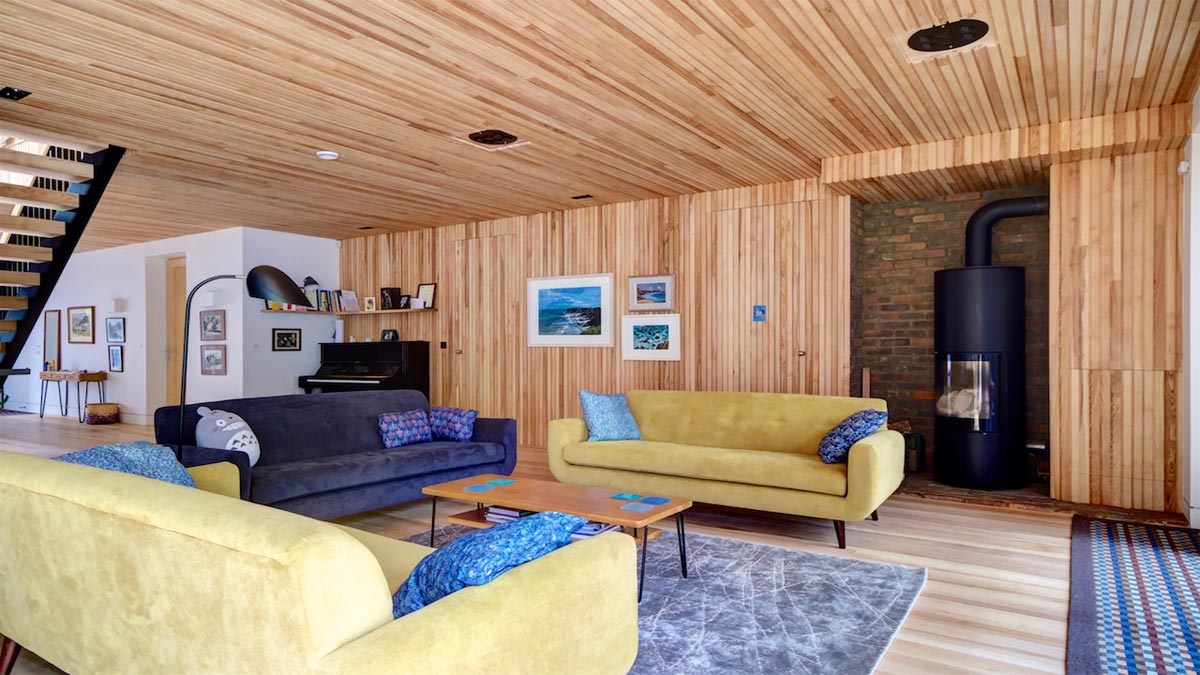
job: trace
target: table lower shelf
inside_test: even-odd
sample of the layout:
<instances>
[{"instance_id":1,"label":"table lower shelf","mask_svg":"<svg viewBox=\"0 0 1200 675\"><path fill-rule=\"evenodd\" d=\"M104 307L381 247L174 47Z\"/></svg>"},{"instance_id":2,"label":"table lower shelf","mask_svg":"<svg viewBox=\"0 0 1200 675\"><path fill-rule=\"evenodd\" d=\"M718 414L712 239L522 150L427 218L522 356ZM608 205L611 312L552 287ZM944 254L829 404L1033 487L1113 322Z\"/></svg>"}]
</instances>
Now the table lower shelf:
<instances>
[{"instance_id":1,"label":"table lower shelf","mask_svg":"<svg viewBox=\"0 0 1200 675\"><path fill-rule=\"evenodd\" d=\"M474 528L486 528L497 524L485 519L484 512L477 509L471 509L471 510L451 515L447 517L447 521L453 524ZM653 540L663 535L663 530L659 528L649 527L647 536L648 540ZM634 534L634 530L627 528L622 528L623 532L630 535L640 542L640 537Z\"/></svg>"}]
</instances>

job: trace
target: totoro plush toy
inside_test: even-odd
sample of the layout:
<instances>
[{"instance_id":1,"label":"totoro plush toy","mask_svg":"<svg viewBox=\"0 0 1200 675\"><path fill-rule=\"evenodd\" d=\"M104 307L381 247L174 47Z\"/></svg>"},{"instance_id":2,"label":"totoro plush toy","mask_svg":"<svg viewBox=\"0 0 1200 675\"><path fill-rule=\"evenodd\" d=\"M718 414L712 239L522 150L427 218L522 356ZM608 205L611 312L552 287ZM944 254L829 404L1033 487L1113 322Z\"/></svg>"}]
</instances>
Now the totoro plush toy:
<instances>
[{"instance_id":1,"label":"totoro plush toy","mask_svg":"<svg viewBox=\"0 0 1200 675\"><path fill-rule=\"evenodd\" d=\"M260 447L258 439L247 423L239 415L202 406L196 409L201 418L197 424L196 433L197 446L202 447L241 451L248 455L250 465L254 466L260 458Z\"/></svg>"}]
</instances>

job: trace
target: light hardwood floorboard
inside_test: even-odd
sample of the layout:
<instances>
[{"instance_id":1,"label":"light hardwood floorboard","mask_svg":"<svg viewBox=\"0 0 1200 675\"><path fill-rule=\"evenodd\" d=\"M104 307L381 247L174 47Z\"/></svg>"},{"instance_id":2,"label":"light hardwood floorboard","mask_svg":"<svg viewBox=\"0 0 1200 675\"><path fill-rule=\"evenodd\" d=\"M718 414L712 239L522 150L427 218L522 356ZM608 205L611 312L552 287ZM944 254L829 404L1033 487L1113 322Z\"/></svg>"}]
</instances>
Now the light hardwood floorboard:
<instances>
[{"instance_id":1,"label":"light hardwood floorboard","mask_svg":"<svg viewBox=\"0 0 1200 675\"><path fill-rule=\"evenodd\" d=\"M1063 673L1069 584L1069 515L1019 511L895 496L880 509L880 520L847 524L847 550L837 550L830 522L739 510L700 506L689 512L689 531L823 554L926 567L929 581L877 671L880 675L906 673ZM152 428L128 425L89 427L68 418L48 417L43 420L30 416L0 416L0 449L50 456L100 443L153 438ZM424 500L345 518L340 522L401 539L423 531L429 526L429 503ZM550 478L543 449L522 448L514 476ZM14 672L21 675L40 675L57 672L40 661L23 655Z\"/></svg>"}]
</instances>

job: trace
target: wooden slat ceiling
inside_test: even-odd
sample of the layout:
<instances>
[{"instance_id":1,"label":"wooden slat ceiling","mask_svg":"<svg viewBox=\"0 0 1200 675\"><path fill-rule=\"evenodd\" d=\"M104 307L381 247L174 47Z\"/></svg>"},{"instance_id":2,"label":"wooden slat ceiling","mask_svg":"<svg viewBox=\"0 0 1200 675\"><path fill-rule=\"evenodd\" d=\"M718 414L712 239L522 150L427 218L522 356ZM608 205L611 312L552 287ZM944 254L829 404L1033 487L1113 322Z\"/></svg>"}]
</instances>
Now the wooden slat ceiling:
<instances>
[{"instance_id":1,"label":"wooden slat ceiling","mask_svg":"<svg viewBox=\"0 0 1200 675\"><path fill-rule=\"evenodd\" d=\"M22 102L0 101L0 127L31 128L122 145L130 149L90 226L83 247L95 248L241 224L343 238L365 234L358 227L403 230L565 208L572 194L594 193L594 204L817 176L822 158L1188 101L1196 85L1200 0L688 0L520 0L477 2L473 0L259 0L5 0L0 5L0 82L35 92ZM993 46L911 63L895 38L914 29L963 17L983 17L992 24ZM448 139L486 126L506 129L532 144L491 154ZM342 152L339 162L317 162L311 153L321 147Z\"/></svg>"}]
</instances>

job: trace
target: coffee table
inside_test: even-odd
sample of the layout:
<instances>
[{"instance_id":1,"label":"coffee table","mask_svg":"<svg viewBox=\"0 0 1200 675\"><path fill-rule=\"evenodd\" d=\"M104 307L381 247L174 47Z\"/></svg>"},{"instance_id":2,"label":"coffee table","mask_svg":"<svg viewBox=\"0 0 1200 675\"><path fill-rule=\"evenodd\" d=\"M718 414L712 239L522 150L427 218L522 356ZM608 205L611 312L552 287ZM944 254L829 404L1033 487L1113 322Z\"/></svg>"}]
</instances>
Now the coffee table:
<instances>
[{"instance_id":1,"label":"coffee table","mask_svg":"<svg viewBox=\"0 0 1200 675\"><path fill-rule=\"evenodd\" d=\"M430 546L433 546L433 534L436 527L436 510L438 497L476 502L476 508L449 516L447 520L452 523L477 528L486 528L495 524L485 519L487 505L530 511L555 511L583 517L593 521L620 526L642 546L638 585L638 598L640 603L645 572L646 542L662 535L662 530L649 526L671 516L675 517L682 577L688 577L684 512L694 504L691 500L672 498L666 504L654 505L649 511L639 512L620 509L631 501L611 498L620 491L525 478L513 478L491 473L424 487L423 493L433 498L431 521ZM493 486L485 492L466 491L467 486L486 485L492 480L513 480L511 484Z\"/></svg>"}]
</instances>

